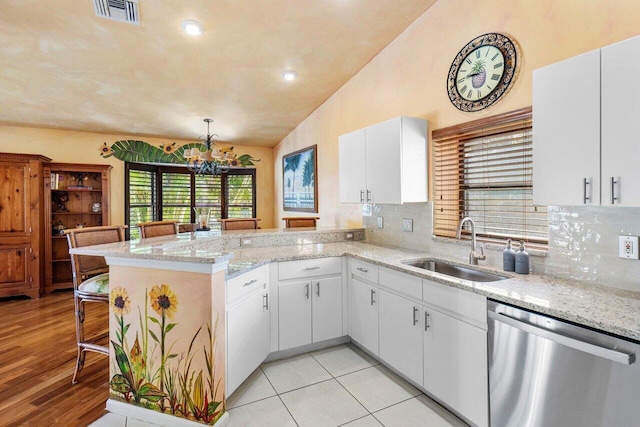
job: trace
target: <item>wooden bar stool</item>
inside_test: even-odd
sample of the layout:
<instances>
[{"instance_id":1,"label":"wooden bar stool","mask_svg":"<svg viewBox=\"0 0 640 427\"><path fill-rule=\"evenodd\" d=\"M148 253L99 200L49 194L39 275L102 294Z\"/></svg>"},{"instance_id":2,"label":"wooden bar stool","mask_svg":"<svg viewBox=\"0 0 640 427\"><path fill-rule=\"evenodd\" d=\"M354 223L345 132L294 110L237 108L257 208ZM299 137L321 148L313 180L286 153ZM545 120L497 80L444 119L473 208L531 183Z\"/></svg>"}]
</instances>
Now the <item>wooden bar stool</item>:
<instances>
[{"instance_id":1,"label":"wooden bar stool","mask_svg":"<svg viewBox=\"0 0 640 427\"><path fill-rule=\"evenodd\" d=\"M136 224L140 228L141 238L147 238L168 235L177 234L179 231L179 221L175 220L168 220L164 221L157 221L147 222Z\"/></svg>"},{"instance_id":2,"label":"wooden bar stool","mask_svg":"<svg viewBox=\"0 0 640 427\"><path fill-rule=\"evenodd\" d=\"M71 254L71 260L74 294L77 347L77 361L72 381L74 385L78 374L82 369L85 362L86 350L107 355L109 354L109 347L97 343L108 336L108 322L106 326L107 332L90 337L85 337L84 327L85 315L85 302L92 302L109 303L109 285L108 266L104 257ZM108 226L88 227L64 230L70 249L101 244L124 241L124 231L128 226Z\"/></svg>"},{"instance_id":3,"label":"wooden bar stool","mask_svg":"<svg viewBox=\"0 0 640 427\"><path fill-rule=\"evenodd\" d=\"M230 230L253 229L259 229L258 224L259 218L235 218L231 219L221 219L222 230Z\"/></svg>"},{"instance_id":4,"label":"wooden bar stool","mask_svg":"<svg viewBox=\"0 0 640 427\"><path fill-rule=\"evenodd\" d=\"M319 217L284 217L282 218L285 222L285 228L311 227L316 227L316 223Z\"/></svg>"}]
</instances>

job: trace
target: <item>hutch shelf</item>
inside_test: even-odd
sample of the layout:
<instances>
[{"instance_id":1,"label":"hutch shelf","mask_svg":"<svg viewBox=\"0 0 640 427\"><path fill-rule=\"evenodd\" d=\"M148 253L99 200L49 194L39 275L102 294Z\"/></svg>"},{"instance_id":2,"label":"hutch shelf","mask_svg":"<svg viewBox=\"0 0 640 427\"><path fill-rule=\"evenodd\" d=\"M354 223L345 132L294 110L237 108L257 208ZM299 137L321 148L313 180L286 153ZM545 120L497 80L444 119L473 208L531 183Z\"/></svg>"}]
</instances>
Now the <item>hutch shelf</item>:
<instances>
[{"instance_id":1,"label":"hutch shelf","mask_svg":"<svg viewBox=\"0 0 640 427\"><path fill-rule=\"evenodd\" d=\"M71 263L66 237L60 234L61 230L83 227L109 225L110 217L109 213L110 165L75 164L63 163L51 163L46 165L44 169L45 207L45 293L60 289L68 289L73 287Z\"/></svg>"}]
</instances>

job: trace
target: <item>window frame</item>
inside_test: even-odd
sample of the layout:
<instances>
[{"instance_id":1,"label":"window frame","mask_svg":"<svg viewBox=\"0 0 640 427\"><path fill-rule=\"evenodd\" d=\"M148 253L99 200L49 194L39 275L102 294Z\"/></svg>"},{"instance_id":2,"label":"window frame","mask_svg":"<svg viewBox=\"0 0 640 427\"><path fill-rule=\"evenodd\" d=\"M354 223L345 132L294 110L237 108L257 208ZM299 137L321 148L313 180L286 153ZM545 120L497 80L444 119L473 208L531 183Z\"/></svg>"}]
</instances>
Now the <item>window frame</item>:
<instances>
[{"instance_id":1,"label":"window frame","mask_svg":"<svg viewBox=\"0 0 640 427\"><path fill-rule=\"evenodd\" d=\"M152 197L152 221L158 221L163 220L162 197L162 173L176 173L190 175L190 219L191 223L195 223L196 219L193 209L196 205L197 201L196 196L196 175L185 167L160 164L156 164L129 162L125 162L125 174L124 181L125 197L124 218L125 222L129 227L126 231L126 238L130 239L130 228L136 224L130 224L130 212L131 208L130 199L130 170L139 170L151 172L155 173L155 187L153 190L156 196L155 204ZM221 219L228 219L229 209L228 199L229 192L229 188L228 184L230 176L243 175L250 175L252 178L252 201L251 209L254 217L257 217L257 197L256 193L257 185L257 177L255 168L230 168L229 172L221 174L221 193L220 197L221 211Z\"/></svg>"},{"instance_id":2,"label":"window frame","mask_svg":"<svg viewBox=\"0 0 640 427\"><path fill-rule=\"evenodd\" d=\"M484 220L472 217L476 221L476 230L478 239L488 243L503 243L509 238L514 241L523 240L530 247L544 250L548 249L548 223L547 206L535 206L532 200L533 180L533 161L529 153L533 143L531 138L532 128L532 107L526 107L521 109L433 131L432 136L432 148L434 209L433 210L434 221L433 234L439 238L455 238L455 231L459 220L468 213L468 209L496 212L498 216L509 216L510 211L508 201L519 200L501 196L493 203L483 199L479 209L476 204L477 200L468 196L475 191L486 191L493 195L499 195L503 191L516 190L522 193L522 203L517 206L522 216L520 224L512 228L510 236L505 230L497 230L494 221L488 222L486 233ZM469 162L478 162L481 156L467 154L485 143L479 142L482 138L494 139L479 150L497 155L488 158L487 164L481 166L488 176L484 185L474 185L469 182L478 179L474 174L479 173L476 165L469 166ZM519 132L523 134L513 140L514 144L523 146L523 155L506 163L501 163L501 158L510 148L496 150L496 146L509 146L508 139L498 142L500 135L515 134ZM516 184L506 185L500 182L500 175L506 166L514 171L507 177L522 179ZM464 226L461 238L467 239L471 237L469 226ZM504 210L491 210L504 205ZM522 171L517 171L516 165L521 165ZM473 173L469 175L470 168ZM476 205L470 207L469 203Z\"/></svg>"}]
</instances>

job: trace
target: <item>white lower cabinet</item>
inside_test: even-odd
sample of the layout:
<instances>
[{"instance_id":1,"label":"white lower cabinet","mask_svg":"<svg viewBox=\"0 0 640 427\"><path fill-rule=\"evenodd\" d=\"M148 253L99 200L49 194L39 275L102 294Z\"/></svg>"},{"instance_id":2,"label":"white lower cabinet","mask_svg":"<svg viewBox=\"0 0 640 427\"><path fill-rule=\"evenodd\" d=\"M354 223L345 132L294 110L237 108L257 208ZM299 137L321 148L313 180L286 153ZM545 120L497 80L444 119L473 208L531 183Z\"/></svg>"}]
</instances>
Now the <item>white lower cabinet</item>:
<instances>
[{"instance_id":1,"label":"white lower cabinet","mask_svg":"<svg viewBox=\"0 0 640 427\"><path fill-rule=\"evenodd\" d=\"M284 350L343 336L342 307L342 277L331 277L284 283L280 283L278 287L279 299L278 321L279 333L279 350Z\"/></svg>"},{"instance_id":2,"label":"white lower cabinet","mask_svg":"<svg viewBox=\"0 0 640 427\"><path fill-rule=\"evenodd\" d=\"M425 308L427 327L423 338L424 354L424 388L442 401L479 426L488 426L488 410L487 335L486 331L430 308Z\"/></svg>"},{"instance_id":3,"label":"white lower cabinet","mask_svg":"<svg viewBox=\"0 0 640 427\"><path fill-rule=\"evenodd\" d=\"M357 278L353 277L349 280L348 301L348 327L349 335L352 339L365 348L371 353L375 355L379 355L378 340L379 336L378 323L378 289Z\"/></svg>"},{"instance_id":4,"label":"white lower cabinet","mask_svg":"<svg viewBox=\"0 0 640 427\"><path fill-rule=\"evenodd\" d=\"M250 272L227 283L228 295L233 294L233 289L245 289L245 293L236 298L232 304L227 306L226 315L226 354L226 365L227 369L226 380L226 395L230 396L267 357L270 352L270 308L269 293L267 281L268 273L267 267L263 267L258 271Z\"/></svg>"},{"instance_id":5,"label":"white lower cabinet","mask_svg":"<svg viewBox=\"0 0 640 427\"><path fill-rule=\"evenodd\" d=\"M422 385L423 379L422 319L422 309L421 305L386 291L380 289L379 294L379 355L381 359L398 371L417 384Z\"/></svg>"},{"instance_id":6,"label":"white lower cabinet","mask_svg":"<svg viewBox=\"0 0 640 427\"><path fill-rule=\"evenodd\" d=\"M424 299L434 305L423 306L423 329L424 376L423 385L425 390L479 427L489 426L488 372L487 355L486 298L479 295L424 280Z\"/></svg>"}]
</instances>

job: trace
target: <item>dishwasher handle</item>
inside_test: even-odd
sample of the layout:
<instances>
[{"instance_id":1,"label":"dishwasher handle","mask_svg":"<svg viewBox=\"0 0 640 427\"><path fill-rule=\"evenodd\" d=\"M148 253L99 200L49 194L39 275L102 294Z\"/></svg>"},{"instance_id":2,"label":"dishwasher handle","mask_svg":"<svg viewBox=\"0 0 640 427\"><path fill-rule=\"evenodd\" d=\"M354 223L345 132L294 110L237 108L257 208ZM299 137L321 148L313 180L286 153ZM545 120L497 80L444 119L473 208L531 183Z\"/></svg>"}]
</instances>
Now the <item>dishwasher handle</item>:
<instances>
[{"instance_id":1,"label":"dishwasher handle","mask_svg":"<svg viewBox=\"0 0 640 427\"><path fill-rule=\"evenodd\" d=\"M634 364L635 360L635 353L630 354L614 350L584 341L558 334L548 330L519 320L511 317L503 313L497 313L492 311L488 311L488 317L496 321L506 324L515 328L535 335L580 351L626 365Z\"/></svg>"}]
</instances>

